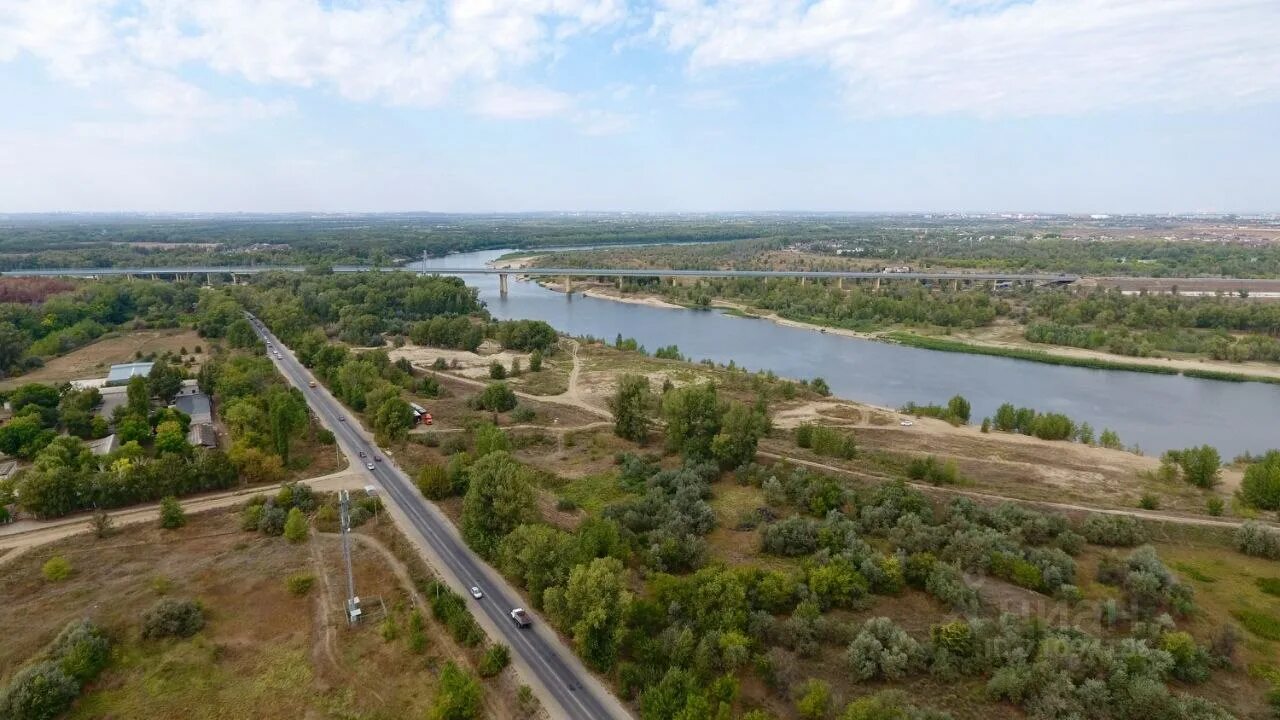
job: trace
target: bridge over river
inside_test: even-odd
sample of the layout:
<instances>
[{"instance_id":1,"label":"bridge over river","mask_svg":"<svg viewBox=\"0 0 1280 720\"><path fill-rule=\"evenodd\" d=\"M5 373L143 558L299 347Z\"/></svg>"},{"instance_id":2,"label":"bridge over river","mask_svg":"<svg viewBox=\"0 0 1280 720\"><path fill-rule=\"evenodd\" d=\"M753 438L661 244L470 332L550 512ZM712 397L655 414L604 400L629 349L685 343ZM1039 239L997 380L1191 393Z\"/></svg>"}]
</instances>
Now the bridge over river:
<instances>
[{"instance_id":1,"label":"bridge over river","mask_svg":"<svg viewBox=\"0 0 1280 720\"><path fill-rule=\"evenodd\" d=\"M569 287L569 279L576 277L605 278L654 277L667 279L684 278L798 278L802 280L835 280L841 287L846 280L875 282L877 287L882 280L966 283L1018 283L1063 285L1078 282L1080 276L1068 274L1036 274L973 272L877 272L855 271L679 269L645 268L554 268L532 267L515 269L496 267L450 267L446 273L452 275L498 275L502 290L505 295L508 275L563 278L565 287ZM135 277L186 279L201 275L227 277L236 282L239 277L272 272L302 272L308 268L301 266L248 266L123 267L19 269L0 273L4 276L25 277L72 277L76 278ZM331 270L342 273L408 270L407 268L348 265L334 265ZM409 270L426 274L434 274L434 270Z\"/></svg>"}]
</instances>

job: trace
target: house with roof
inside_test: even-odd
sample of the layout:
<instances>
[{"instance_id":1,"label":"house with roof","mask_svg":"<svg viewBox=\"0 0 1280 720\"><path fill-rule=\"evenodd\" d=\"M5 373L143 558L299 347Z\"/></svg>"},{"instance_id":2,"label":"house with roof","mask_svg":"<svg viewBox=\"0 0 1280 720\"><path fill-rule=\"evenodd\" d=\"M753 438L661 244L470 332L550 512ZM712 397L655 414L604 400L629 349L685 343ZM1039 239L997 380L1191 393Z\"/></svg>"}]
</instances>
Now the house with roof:
<instances>
[{"instance_id":1,"label":"house with roof","mask_svg":"<svg viewBox=\"0 0 1280 720\"><path fill-rule=\"evenodd\" d=\"M106 381L106 386L125 385L134 377L141 377L146 378L150 373L154 365L154 362L135 362L114 365L110 367Z\"/></svg>"}]
</instances>

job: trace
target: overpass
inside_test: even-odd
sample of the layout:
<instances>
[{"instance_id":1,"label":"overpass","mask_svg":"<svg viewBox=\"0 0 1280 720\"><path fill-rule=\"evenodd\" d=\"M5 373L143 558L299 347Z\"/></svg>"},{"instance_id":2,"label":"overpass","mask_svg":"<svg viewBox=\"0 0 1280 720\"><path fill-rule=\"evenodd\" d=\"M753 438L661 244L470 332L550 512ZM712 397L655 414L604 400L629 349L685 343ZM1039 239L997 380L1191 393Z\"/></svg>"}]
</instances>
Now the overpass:
<instances>
[{"instance_id":1,"label":"overpass","mask_svg":"<svg viewBox=\"0 0 1280 720\"><path fill-rule=\"evenodd\" d=\"M392 271L407 271L425 274L460 275L499 275L501 292L506 293L508 275L564 278L566 288L573 277L602 277L619 278L634 277L681 278L797 278L804 282L808 280L835 280L842 287L845 280L874 280L878 288L881 280L954 282L1029 283L1064 285L1078 281L1080 276L1069 274L1037 274L982 272L878 272L856 271L681 269L645 268L551 268L533 267L516 269L493 267L459 267L420 269L409 267L381 267L350 265L334 265L331 270L338 273ZM25 269L2 272L2 276L99 278L119 276L176 279L190 279L194 276L226 276L236 281L239 277L272 272L303 272L304 266L248 266L130 267Z\"/></svg>"}]
</instances>

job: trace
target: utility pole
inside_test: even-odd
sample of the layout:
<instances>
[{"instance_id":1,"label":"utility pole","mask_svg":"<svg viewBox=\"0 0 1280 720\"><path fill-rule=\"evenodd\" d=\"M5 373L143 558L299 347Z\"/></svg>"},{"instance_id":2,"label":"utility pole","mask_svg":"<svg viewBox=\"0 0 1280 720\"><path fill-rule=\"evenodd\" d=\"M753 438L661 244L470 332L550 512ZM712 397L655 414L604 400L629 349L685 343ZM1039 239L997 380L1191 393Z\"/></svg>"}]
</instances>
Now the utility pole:
<instances>
[{"instance_id":1,"label":"utility pole","mask_svg":"<svg viewBox=\"0 0 1280 720\"><path fill-rule=\"evenodd\" d=\"M348 587L348 596L346 604L347 612L347 617L349 624L355 624L359 619L362 613L359 597L355 595L353 572L350 553L349 534L350 527L349 510L349 491L340 489L339 493L340 509L340 524L342 540L342 544Z\"/></svg>"}]
</instances>

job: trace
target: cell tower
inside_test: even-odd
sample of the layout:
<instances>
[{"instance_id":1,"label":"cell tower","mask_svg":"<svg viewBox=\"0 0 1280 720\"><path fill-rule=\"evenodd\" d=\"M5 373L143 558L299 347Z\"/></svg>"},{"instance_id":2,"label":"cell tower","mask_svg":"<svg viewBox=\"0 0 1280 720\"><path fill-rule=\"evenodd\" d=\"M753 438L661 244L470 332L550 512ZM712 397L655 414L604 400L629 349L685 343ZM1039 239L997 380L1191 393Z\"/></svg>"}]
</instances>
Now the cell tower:
<instances>
[{"instance_id":1,"label":"cell tower","mask_svg":"<svg viewBox=\"0 0 1280 720\"><path fill-rule=\"evenodd\" d=\"M348 589L346 605L348 623L353 625L358 622L363 612L360 603L360 598L355 594L354 581L350 550L349 537L350 524L349 511L349 494L347 490L339 490L340 510L340 522L343 552L347 578Z\"/></svg>"}]
</instances>

